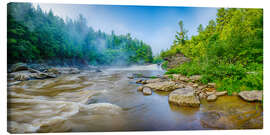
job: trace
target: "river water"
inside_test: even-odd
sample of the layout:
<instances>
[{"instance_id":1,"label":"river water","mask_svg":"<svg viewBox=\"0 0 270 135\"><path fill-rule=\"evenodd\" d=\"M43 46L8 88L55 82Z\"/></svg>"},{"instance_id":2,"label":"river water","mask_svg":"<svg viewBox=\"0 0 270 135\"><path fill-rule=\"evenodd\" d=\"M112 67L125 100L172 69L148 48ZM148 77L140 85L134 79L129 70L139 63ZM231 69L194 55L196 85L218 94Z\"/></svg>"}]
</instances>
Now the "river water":
<instances>
[{"instance_id":1,"label":"river water","mask_svg":"<svg viewBox=\"0 0 270 135\"><path fill-rule=\"evenodd\" d=\"M36 132L50 132L105 131L152 131L175 130L194 130L217 129L238 129L263 128L263 108L261 103L252 103L246 102L236 96L227 96L219 97L216 102L201 101L202 103L199 108L181 107L175 106L168 103L168 92L154 92L149 96L144 96L141 92L137 91L138 84L135 83L138 78L128 80L128 76L133 73L142 73L148 76L161 75L165 72L156 65L149 65L147 66L134 66L127 68L109 68L105 69L101 72L93 72L85 70L78 74L61 75L60 77L51 79L23 81L19 83L10 85L15 82L8 81L8 131L13 133Z\"/></svg>"}]
</instances>

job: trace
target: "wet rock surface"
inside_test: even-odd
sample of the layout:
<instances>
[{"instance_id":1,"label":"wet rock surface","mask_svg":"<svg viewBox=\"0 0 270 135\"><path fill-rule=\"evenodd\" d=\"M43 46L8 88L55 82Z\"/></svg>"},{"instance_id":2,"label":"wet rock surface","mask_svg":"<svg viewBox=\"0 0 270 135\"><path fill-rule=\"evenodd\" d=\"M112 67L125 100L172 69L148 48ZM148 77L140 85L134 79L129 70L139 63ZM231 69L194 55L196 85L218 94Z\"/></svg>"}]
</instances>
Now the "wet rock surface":
<instances>
[{"instance_id":1,"label":"wet rock surface","mask_svg":"<svg viewBox=\"0 0 270 135\"><path fill-rule=\"evenodd\" d=\"M242 91L239 93L238 94L240 97L246 101L251 101L249 102L256 101L262 101L263 91L255 90L251 90L253 91Z\"/></svg>"},{"instance_id":2,"label":"wet rock surface","mask_svg":"<svg viewBox=\"0 0 270 135\"><path fill-rule=\"evenodd\" d=\"M151 89L146 87L142 89L144 90L142 91L144 95L151 95L152 93Z\"/></svg>"},{"instance_id":3,"label":"wet rock surface","mask_svg":"<svg viewBox=\"0 0 270 135\"><path fill-rule=\"evenodd\" d=\"M159 82L151 83L144 85L144 87L148 87L154 90L161 91L170 91L175 90L175 89L184 87L185 86L172 81L166 81L164 82Z\"/></svg>"},{"instance_id":4,"label":"wet rock surface","mask_svg":"<svg viewBox=\"0 0 270 135\"><path fill-rule=\"evenodd\" d=\"M200 105L200 101L198 97L194 94L194 92L193 88L189 87L185 88L181 88L174 91L169 94L169 102L180 106L186 106L195 107L199 107Z\"/></svg>"}]
</instances>

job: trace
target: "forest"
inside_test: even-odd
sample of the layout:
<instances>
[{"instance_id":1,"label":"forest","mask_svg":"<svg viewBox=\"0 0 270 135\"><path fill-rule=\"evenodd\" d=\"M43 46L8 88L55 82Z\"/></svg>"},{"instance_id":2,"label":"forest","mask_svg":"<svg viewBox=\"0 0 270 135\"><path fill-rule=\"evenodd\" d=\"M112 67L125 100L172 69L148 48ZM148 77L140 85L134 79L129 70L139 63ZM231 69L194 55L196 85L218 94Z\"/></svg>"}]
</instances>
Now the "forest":
<instances>
[{"instance_id":1,"label":"forest","mask_svg":"<svg viewBox=\"0 0 270 135\"><path fill-rule=\"evenodd\" d=\"M230 9L220 8L218 10L216 20L211 20L205 28L201 25L198 26L198 35L190 37L187 37L187 31L184 27L184 21L179 22L180 31L176 33L174 43L169 50L164 51L160 54L163 59L169 57L175 56L177 54L181 54L191 59L191 61L180 65L175 68L168 69L167 75L168 74L178 73L189 76L198 74L202 76L201 82L204 83L215 82L219 91L227 90L229 95L230 94L244 90L263 90L263 9L246 9L228 8ZM162 66L166 67L166 61Z\"/></svg>"},{"instance_id":2,"label":"forest","mask_svg":"<svg viewBox=\"0 0 270 135\"><path fill-rule=\"evenodd\" d=\"M88 26L85 18L80 14L77 19L72 19L68 18L65 20L53 14L51 10L48 12L43 11L38 5L36 9L31 3L8 3L8 13L7 18L8 24L7 33L8 41L7 45L8 51L8 64L12 64L17 62L34 63L47 63L50 61L57 63L69 62L82 64L101 65L123 65L138 64L151 63L153 60L152 51L151 47L142 41L139 40L132 37L129 33L125 35L116 35L113 30L110 34L99 31L101 30L96 31L91 27Z\"/></svg>"}]
</instances>

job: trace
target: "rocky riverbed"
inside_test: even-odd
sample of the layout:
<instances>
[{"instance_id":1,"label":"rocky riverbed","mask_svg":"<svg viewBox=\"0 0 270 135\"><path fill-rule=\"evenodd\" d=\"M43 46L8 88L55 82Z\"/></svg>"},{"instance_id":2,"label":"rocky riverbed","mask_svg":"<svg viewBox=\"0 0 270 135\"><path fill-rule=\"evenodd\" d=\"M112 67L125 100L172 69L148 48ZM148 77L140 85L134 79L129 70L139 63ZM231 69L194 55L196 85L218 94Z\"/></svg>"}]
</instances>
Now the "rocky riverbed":
<instances>
[{"instance_id":1,"label":"rocky riverbed","mask_svg":"<svg viewBox=\"0 0 270 135\"><path fill-rule=\"evenodd\" d=\"M234 96L228 96L226 92L222 92L216 91L214 82L204 85L199 83L200 75L188 77L180 75L163 75L165 72L156 65L136 66L121 68L111 68L90 70L66 67L50 67L43 70L35 69L23 64L19 64L13 66L8 74L8 131L14 133L37 132L65 132L88 131L126 131L171 130L212 129L249 129L254 128L259 129L263 127L263 107L261 102L262 98L262 91L245 91Z\"/></svg>"}]
</instances>

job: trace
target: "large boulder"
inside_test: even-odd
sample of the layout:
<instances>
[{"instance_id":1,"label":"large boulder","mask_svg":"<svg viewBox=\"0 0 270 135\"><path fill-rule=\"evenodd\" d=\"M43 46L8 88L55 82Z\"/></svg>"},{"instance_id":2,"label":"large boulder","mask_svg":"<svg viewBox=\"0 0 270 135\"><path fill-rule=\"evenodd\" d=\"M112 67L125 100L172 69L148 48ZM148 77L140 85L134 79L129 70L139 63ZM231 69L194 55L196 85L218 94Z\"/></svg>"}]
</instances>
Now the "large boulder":
<instances>
[{"instance_id":1,"label":"large boulder","mask_svg":"<svg viewBox=\"0 0 270 135\"><path fill-rule=\"evenodd\" d=\"M148 87L154 90L161 91L170 91L174 90L178 88L183 88L184 86L183 84L179 84L175 82L171 81L165 81L163 82L150 83L145 85L144 86L144 87Z\"/></svg>"},{"instance_id":2,"label":"large boulder","mask_svg":"<svg viewBox=\"0 0 270 135\"><path fill-rule=\"evenodd\" d=\"M192 87L187 87L185 88L181 88L174 91L169 94L169 102L180 106L199 107L200 105L200 101L198 97L196 95L195 97L194 91Z\"/></svg>"},{"instance_id":3,"label":"large boulder","mask_svg":"<svg viewBox=\"0 0 270 135\"><path fill-rule=\"evenodd\" d=\"M251 91L242 91L239 93L238 94L243 100L248 101L262 101L263 91L261 90L262 91L257 90L253 90Z\"/></svg>"},{"instance_id":4,"label":"large boulder","mask_svg":"<svg viewBox=\"0 0 270 135\"><path fill-rule=\"evenodd\" d=\"M28 70L28 68L27 64L23 63L15 63L17 64L13 64L10 69L11 72L15 72L19 71Z\"/></svg>"}]
</instances>

